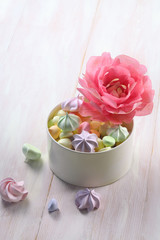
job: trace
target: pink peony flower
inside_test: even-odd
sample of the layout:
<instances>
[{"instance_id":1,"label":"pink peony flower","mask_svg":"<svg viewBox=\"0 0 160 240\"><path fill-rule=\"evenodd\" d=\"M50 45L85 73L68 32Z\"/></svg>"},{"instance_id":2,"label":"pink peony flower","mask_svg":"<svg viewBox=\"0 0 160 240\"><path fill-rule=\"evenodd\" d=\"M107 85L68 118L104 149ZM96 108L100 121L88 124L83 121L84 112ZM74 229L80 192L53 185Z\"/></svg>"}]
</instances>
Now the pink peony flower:
<instances>
[{"instance_id":1,"label":"pink peony flower","mask_svg":"<svg viewBox=\"0 0 160 240\"><path fill-rule=\"evenodd\" d=\"M18 202L25 199L28 193L29 192L24 189L24 183L23 181L17 182L14 179L10 178L4 178L0 183L0 194L3 200L9 202Z\"/></svg>"},{"instance_id":2,"label":"pink peony flower","mask_svg":"<svg viewBox=\"0 0 160 240\"><path fill-rule=\"evenodd\" d=\"M84 88L77 88L85 97L87 101L84 101L80 108L80 114L83 116L91 116L92 119L103 121L110 121L117 124L121 124L123 122L131 122L134 116L141 116L150 114L152 112L154 91L152 87L151 81L147 75L145 75L147 70L145 66L140 64L137 60L125 55L120 55L113 59L111 58L110 53L103 53L102 56L92 56L89 60L86 67L86 72L83 79L79 78L79 83Z\"/></svg>"}]
</instances>

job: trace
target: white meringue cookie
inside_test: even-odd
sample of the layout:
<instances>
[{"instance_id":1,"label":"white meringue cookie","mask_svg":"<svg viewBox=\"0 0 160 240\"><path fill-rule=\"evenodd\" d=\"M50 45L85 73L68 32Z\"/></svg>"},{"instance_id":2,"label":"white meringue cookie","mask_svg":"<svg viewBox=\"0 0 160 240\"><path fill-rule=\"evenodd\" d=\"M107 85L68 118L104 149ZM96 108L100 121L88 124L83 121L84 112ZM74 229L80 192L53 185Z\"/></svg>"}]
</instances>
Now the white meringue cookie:
<instances>
[{"instance_id":1,"label":"white meringue cookie","mask_svg":"<svg viewBox=\"0 0 160 240\"><path fill-rule=\"evenodd\" d=\"M80 96L76 97L75 97L67 100L62 103L61 106L63 110L73 112L77 112L79 109L83 101L78 97Z\"/></svg>"},{"instance_id":2,"label":"white meringue cookie","mask_svg":"<svg viewBox=\"0 0 160 240\"><path fill-rule=\"evenodd\" d=\"M98 147L98 143L97 140L98 138L96 134L91 134L88 132L83 130L81 133L82 134L77 134L73 135L74 141L73 139L72 144L74 148L76 151L85 152L95 152L95 148Z\"/></svg>"}]
</instances>

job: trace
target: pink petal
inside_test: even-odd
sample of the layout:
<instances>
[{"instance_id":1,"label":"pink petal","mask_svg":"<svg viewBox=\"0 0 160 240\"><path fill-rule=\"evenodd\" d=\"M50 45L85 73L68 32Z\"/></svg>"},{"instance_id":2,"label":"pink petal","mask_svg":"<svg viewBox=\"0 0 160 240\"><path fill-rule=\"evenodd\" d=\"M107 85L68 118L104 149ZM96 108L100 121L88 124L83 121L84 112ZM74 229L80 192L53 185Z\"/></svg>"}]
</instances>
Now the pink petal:
<instances>
[{"instance_id":1,"label":"pink petal","mask_svg":"<svg viewBox=\"0 0 160 240\"><path fill-rule=\"evenodd\" d=\"M139 108L139 109L136 110L136 116L144 116L150 114L151 114L151 113L153 109L153 102L151 102L145 105L142 104Z\"/></svg>"},{"instance_id":2,"label":"pink petal","mask_svg":"<svg viewBox=\"0 0 160 240\"><path fill-rule=\"evenodd\" d=\"M140 64L137 60L133 58L126 55L120 55L116 57L114 61L116 62L118 58L120 64L122 64L126 66L130 66L129 65L133 67L136 71L143 75L144 74L148 71L147 70L145 66Z\"/></svg>"},{"instance_id":3,"label":"pink petal","mask_svg":"<svg viewBox=\"0 0 160 240\"><path fill-rule=\"evenodd\" d=\"M94 56L90 57L89 61L87 63L86 68L86 72L91 79L94 79L95 74L98 69L103 66L107 66L105 65L109 66L111 65L113 61L110 55L110 53L107 53L105 52L101 55L103 56Z\"/></svg>"},{"instance_id":4,"label":"pink petal","mask_svg":"<svg viewBox=\"0 0 160 240\"><path fill-rule=\"evenodd\" d=\"M84 101L80 108L80 113L83 117L84 116L88 117L89 116L95 119L96 120L104 121L105 119L105 118L102 114L101 112L100 112L94 107L89 103L85 102Z\"/></svg>"}]
</instances>

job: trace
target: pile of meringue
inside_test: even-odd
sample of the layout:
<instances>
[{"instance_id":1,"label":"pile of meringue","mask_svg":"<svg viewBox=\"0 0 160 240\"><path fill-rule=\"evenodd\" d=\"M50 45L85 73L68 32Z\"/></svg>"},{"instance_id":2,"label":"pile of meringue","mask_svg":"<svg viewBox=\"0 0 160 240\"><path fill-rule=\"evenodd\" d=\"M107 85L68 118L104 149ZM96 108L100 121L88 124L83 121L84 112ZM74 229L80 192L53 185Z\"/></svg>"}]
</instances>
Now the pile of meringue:
<instances>
[{"instance_id":1,"label":"pile of meringue","mask_svg":"<svg viewBox=\"0 0 160 240\"><path fill-rule=\"evenodd\" d=\"M79 114L79 109L82 103L82 99L78 96L73 98L66 101L61 104L61 108L48 122L48 126L50 135L60 144L65 147L76 151L85 152L101 152L109 150L114 147L120 144L128 138L129 134L128 129L120 125L114 125L108 122L104 122L92 120L90 117L84 117Z\"/></svg>"}]
</instances>

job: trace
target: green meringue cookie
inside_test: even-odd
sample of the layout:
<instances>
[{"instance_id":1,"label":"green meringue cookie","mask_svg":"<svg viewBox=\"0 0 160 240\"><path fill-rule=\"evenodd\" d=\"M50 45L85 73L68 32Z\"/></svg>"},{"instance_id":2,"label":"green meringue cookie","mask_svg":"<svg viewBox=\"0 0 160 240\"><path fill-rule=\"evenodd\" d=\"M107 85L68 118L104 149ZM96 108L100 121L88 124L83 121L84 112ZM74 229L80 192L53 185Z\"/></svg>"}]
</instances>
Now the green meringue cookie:
<instances>
[{"instance_id":1,"label":"green meringue cookie","mask_svg":"<svg viewBox=\"0 0 160 240\"><path fill-rule=\"evenodd\" d=\"M115 139L111 136L104 136L102 140L103 140L103 145L104 143L105 147L111 147L115 145Z\"/></svg>"},{"instance_id":2,"label":"green meringue cookie","mask_svg":"<svg viewBox=\"0 0 160 240\"><path fill-rule=\"evenodd\" d=\"M48 122L48 128L49 128L54 125L53 120L54 119L50 119Z\"/></svg>"},{"instance_id":3,"label":"green meringue cookie","mask_svg":"<svg viewBox=\"0 0 160 240\"><path fill-rule=\"evenodd\" d=\"M59 139L65 138L69 138L73 136L73 132L69 131L63 131L61 132L59 137L61 138Z\"/></svg>"},{"instance_id":4,"label":"green meringue cookie","mask_svg":"<svg viewBox=\"0 0 160 240\"><path fill-rule=\"evenodd\" d=\"M76 115L72 114L68 114L68 111L65 116L61 116L58 123L58 127L62 129L64 131L73 131L77 129L79 127L80 123L80 118Z\"/></svg>"},{"instance_id":5,"label":"green meringue cookie","mask_svg":"<svg viewBox=\"0 0 160 240\"><path fill-rule=\"evenodd\" d=\"M25 143L22 148L22 152L23 152L26 158L26 160L39 160L41 156L41 151L39 149L32 145L27 143Z\"/></svg>"},{"instance_id":6,"label":"green meringue cookie","mask_svg":"<svg viewBox=\"0 0 160 240\"><path fill-rule=\"evenodd\" d=\"M112 137L114 138L116 142L122 142L127 139L127 138L129 135L128 129L126 127L122 127L120 124L118 127L108 129L107 133Z\"/></svg>"},{"instance_id":7,"label":"green meringue cookie","mask_svg":"<svg viewBox=\"0 0 160 240\"><path fill-rule=\"evenodd\" d=\"M58 111L56 115L57 116L61 117L59 116L65 116L66 114L66 112L61 109L61 110Z\"/></svg>"},{"instance_id":8,"label":"green meringue cookie","mask_svg":"<svg viewBox=\"0 0 160 240\"><path fill-rule=\"evenodd\" d=\"M107 151L111 149L111 147L104 147L106 148L102 148L97 152L102 152Z\"/></svg>"},{"instance_id":9,"label":"green meringue cookie","mask_svg":"<svg viewBox=\"0 0 160 240\"><path fill-rule=\"evenodd\" d=\"M61 139L57 142L67 148L72 149L72 143L70 139L68 138L65 138Z\"/></svg>"}]
</instances>

